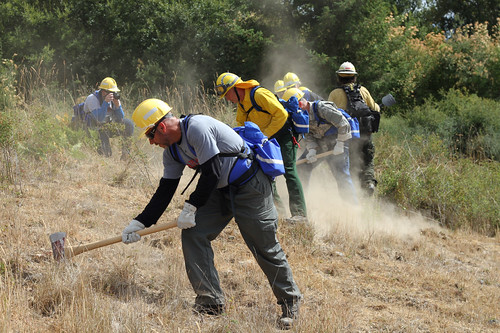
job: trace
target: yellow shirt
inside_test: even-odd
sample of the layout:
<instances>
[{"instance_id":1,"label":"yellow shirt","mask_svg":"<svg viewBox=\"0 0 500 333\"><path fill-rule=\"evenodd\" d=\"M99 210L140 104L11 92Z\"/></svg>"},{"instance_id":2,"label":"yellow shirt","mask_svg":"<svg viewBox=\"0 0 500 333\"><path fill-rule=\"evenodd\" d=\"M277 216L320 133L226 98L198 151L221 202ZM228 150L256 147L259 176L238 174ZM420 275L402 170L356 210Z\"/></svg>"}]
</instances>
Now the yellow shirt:
<instances>
[{"instance_id":1,"label":"yellow shirt","mask_svg":"<svg viewBox=\"0 0 500 333\"><path fill-rule=\"evenodd\" d=\"M341 88L335 88L329 95L328 100L333 102L340 108L347 111L347 106L348 102L346 92ZM371 96L369 92L365 87L361 86L360 89L360 93L363 99L370 109L374 111L380 112L380 108L378 104L374 100ZM351 83L348 85L352 85L355 83Z\"/></svg>"},{"instance_id":2,"label":"yellow shirt","mask_svg":"<svg viewBox=\"0 0 500 333\"><path fill-rule=\"evenodd\" d=\"M270 137L283 127L288 117L288 113L272 92L262 87L257 89L256 90L254 96L255 102L261 107L263 111L259 111L252 107L250 96L251 88L245 89L245 95L242 101L238 104L236 120L238 126L243 126L245 121L250 121L256 124L266 136Z\"/></svg>"}]
</instances>

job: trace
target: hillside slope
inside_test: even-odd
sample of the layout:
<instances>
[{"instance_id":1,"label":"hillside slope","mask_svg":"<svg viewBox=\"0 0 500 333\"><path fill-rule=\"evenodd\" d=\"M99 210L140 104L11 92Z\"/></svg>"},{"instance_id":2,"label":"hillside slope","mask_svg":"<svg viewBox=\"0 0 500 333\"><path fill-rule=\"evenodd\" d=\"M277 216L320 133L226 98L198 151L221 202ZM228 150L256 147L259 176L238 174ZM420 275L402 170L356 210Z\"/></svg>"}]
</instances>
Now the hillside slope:
<instances>
[{"instance_id":1,"label":"hillside slope","mask_svg":"<svg viewBox=\"0 0 500 333\"><path fill-rule=\"evenodd\" d=\"M144 155L135 154L125 163L116 156L106 159L88 151L83 158L59 157L32 166L22 165L15 185L0 192L1 211L0 255L0 332L271 332L279 312L267 281L246 247L234 223L230 224L213 244L222 285L227 294L228 313L218 318L201 317L191 312L194 295L185 274L178 228L149 236L132 245L116 244L81 254L65 262L54 263L48 235L57 231L66 231L69 245L87 244L119 235L130 219L140 212L154 191L161 174L161 151L141 142L138 149L147 151ZM417 214L403 215L381 200L363 201L360 209L350 207L339 200L334 183L329 182L329 175L319 173L307 195L311 225L288 225L280 219L278 236L289 258L295 278L304 295L300 321L293 331L300 332L497 332L500 328L500 239L442 229ZM159 223L176 219L185 198L178 195ZM190 178L187 171L178 193Z\"/></svg>"}]
</instances>

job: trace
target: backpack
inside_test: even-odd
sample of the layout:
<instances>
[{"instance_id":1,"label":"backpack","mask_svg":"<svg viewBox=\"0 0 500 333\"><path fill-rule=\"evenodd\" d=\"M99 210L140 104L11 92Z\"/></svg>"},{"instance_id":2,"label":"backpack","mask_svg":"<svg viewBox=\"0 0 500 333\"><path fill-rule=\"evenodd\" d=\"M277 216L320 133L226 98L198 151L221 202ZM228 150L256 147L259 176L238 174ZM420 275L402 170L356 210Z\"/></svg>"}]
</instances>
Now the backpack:
<instances>
[{"instance_id":1,"label":"backpack","mask_svg":"<svg viewBox=\"0 0 500 333\"><path fill-rule=\"evenodd\" d=\"M351 134L352 138L360 138L360 127L358 119L349 115L345 110L338 108L336 109L340 110L349 123L351 128ZM317 126L329 123L325 119L321 118L318 113L318 102L314 102L312 106L314 116L317 122ZM325 136L336 134L338 131L336 127L332 125L330 129L325 132Z\"/></svg>"},{"instance_id":2,"label":"backpack","mask_svg":"<svg viewBox=\"0 0 500 333\"><path fill-rule=\"evenodd\" d=\"M293 130L299 134L309 133L309 113L305 110L300 109L298 106L298 100L295 96L291 96L289 100L287 101L280 99L279 100L289 114L290 119L291 118Z\"/></svg>"},{"instance_id":3,"label":"backpack","mask_svg":"<svg viewBox=\"0 0 500 333\"><path fill-rule=\"evenodd\" d=\"M285 173L281 150L275 138L270 140L263 134L258 126L252 122L245 122L244 126L232 128L243 138L245 145L240 152L218 154L223 157L239 157L230 173L228 181L231 184L237 181L238 185L242 185L252 177L256 171L250 174L247 180L241 181L240 176L245 174L252 169L252 163L247 163L247 159L256 160L265 174L272 178L281 175ZM183 160L178 150L177 144L173 144L169 148L171 154L174 160L198 171L198 164L194 165L190 165ZM187 133L188 124L190 119L193 115L188 115L183 119L184 133ZM185 138L188 146L193 155L196 156L195 149L188 143L187 134ZM193 181L194 177L188 185Z\"/></svg>"},{"instance_id":4,"label":"backpack","mask_svg":"<svg viewBox=\"0 0 500 333\"><path fill-rule=\"evenodd\" d=\"M89 112L87 114L84 110L85 101L80 103L73 106L73 115L71 121L71 126L74 128L86 128L92 124L92 121L95 121L95 118L93 114ZM95 91L93 94L100 100L98 91Z\"/></svg>"},{"instance_id":5,"label":"backpack","mask_svg":"<svg viewBox=\"0 0 500 333\"><path fill-rule=\"evenodd\" d=\"M378 131L380 120L380 116L379 112L373 111L370 109L362 97L360 91L360 84L354 84L352 89L347 85L342 86L342 88L346 94L348 102L347 112L353 117L359 118L360 133L373 133Z\"/></svg>"},{"instance_id":6,"label":"backpack","mask_svg":"<svg viewBox=\"0 0 500 333\"><path fill-rule=\"evenodd\" d=\"M278 100L283 106L288 113L292 123L292 127L295 132L299 134L308 133L309 131L309 116L307 112L302 110L298 108L298 101L295 97L296 103L297 103L295 108L294 105L286 106L291 101L286 102L282 99L275 95ZM250 94L250 99L253 106L246 112L249 113L252 109L269 114L269 112L264 110L256 103L255 98L255 91L262 86L256 86L251 89Z\"/></svg>"},{"instance_id":7,"label":"backpack","mask_svg":"<svg viewBox=\"0 0 500 333\"><path fill-rule=\"evenodd\" d=\"M272 178L282 175L285 173L283 160L280 147L275 138L271 139L264 135L258 126L254 122L247 121L244 126L237 127L233 128L243 139L245 143L252 151L263 172L267 175Z\"/></svg>"},{"instance_id":8,"label":"backpack","mask_svg":"<svg viewBox=\"0 0 500 333\"><path fill-rule=\"evenodd\" d=\"M73 106L73 115L71 121L71 126L74 128L78 128L84 126L86 123L86 116L84 110L84 102L83 102Z\"/></svg>"}]
</instances>

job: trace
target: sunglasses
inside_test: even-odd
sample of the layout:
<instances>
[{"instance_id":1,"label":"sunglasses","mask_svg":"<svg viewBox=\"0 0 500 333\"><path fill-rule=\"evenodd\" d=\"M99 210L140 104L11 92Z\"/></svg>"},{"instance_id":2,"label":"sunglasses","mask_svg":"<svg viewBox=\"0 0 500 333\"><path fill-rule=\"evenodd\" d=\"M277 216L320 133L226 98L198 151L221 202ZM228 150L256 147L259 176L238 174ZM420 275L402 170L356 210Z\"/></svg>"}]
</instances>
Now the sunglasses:
<instances>
[{"instance_id":1,"label":"sunglasses","mask_svg":"<svg viewBox=\"0 0 500 333\"><path fill-rule=\"evenodd\" d=\"M157 127L159 123L157 123L151 130L145 133L145 136L150 139L152 140L154 139L157 128Z\"/></svg>"}]
</instances>

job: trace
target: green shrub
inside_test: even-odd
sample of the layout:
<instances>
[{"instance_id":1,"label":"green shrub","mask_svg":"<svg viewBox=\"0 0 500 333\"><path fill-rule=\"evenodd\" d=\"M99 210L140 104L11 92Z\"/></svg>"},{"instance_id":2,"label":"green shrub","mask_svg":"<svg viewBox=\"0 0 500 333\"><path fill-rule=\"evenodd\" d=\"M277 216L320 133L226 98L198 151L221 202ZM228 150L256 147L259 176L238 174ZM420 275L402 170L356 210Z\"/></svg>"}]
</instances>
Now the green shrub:
<instances>
[{"instance_id":1,"label":"green shrub","mask_svg":"<svg viewBox=\"0 0 500 333\"><path fill-rule=\"evenodd\" d=\"M16 66L12 60L2 59L0 65L0 112L11 108L16 105L17 100L16 91Z\"/></svg>"},{"instance_id":2,"label":"green shrub","mask_svg":"<svg viewBox=\"0 0 500 333\"><path fill-rule=\"evenodd\" d=\"M4 112L0 112L0 147L3 148L9 147L11 146L13 141L12 137L13 127L13 123L11 118L8 113Z\"/></svg>"},{"instance_id":3,"label":"green shrub","mask_svg":"<svg viewBox=\"0 0 500 333\"><path fill-rule=\"evenodd\" d=\"M455 152L472 158L481 159L487 158L500 161L500 103L493 100L481 98L474 94L466 95L456 90L449 90L439 102L433 98L429 99L421 106L415 108L413 112L406 115L411 132L426 135L434 133L444 141L448 148Z\"/></svg>"},{"instance_id":4,"label":"green shrub","mask_svg":"<svg viewBox=\"0 0 500 333\"><path fill-rule=\"evenodd\" d=\"M376 144L377 148L376 163L379 182L379 194L397 203L401 208L424 212L437 220L443 225L452 229L463 228L469 228L479 232L490 234L496 233L500 227L500 219L498 215L500 208L500 163L489 160L477 162L469 158L455 158L448 148L448 144L435 134L417 134L401 116L383 120L383 131L376 136Z\"/></svg>"}]
</instances>

